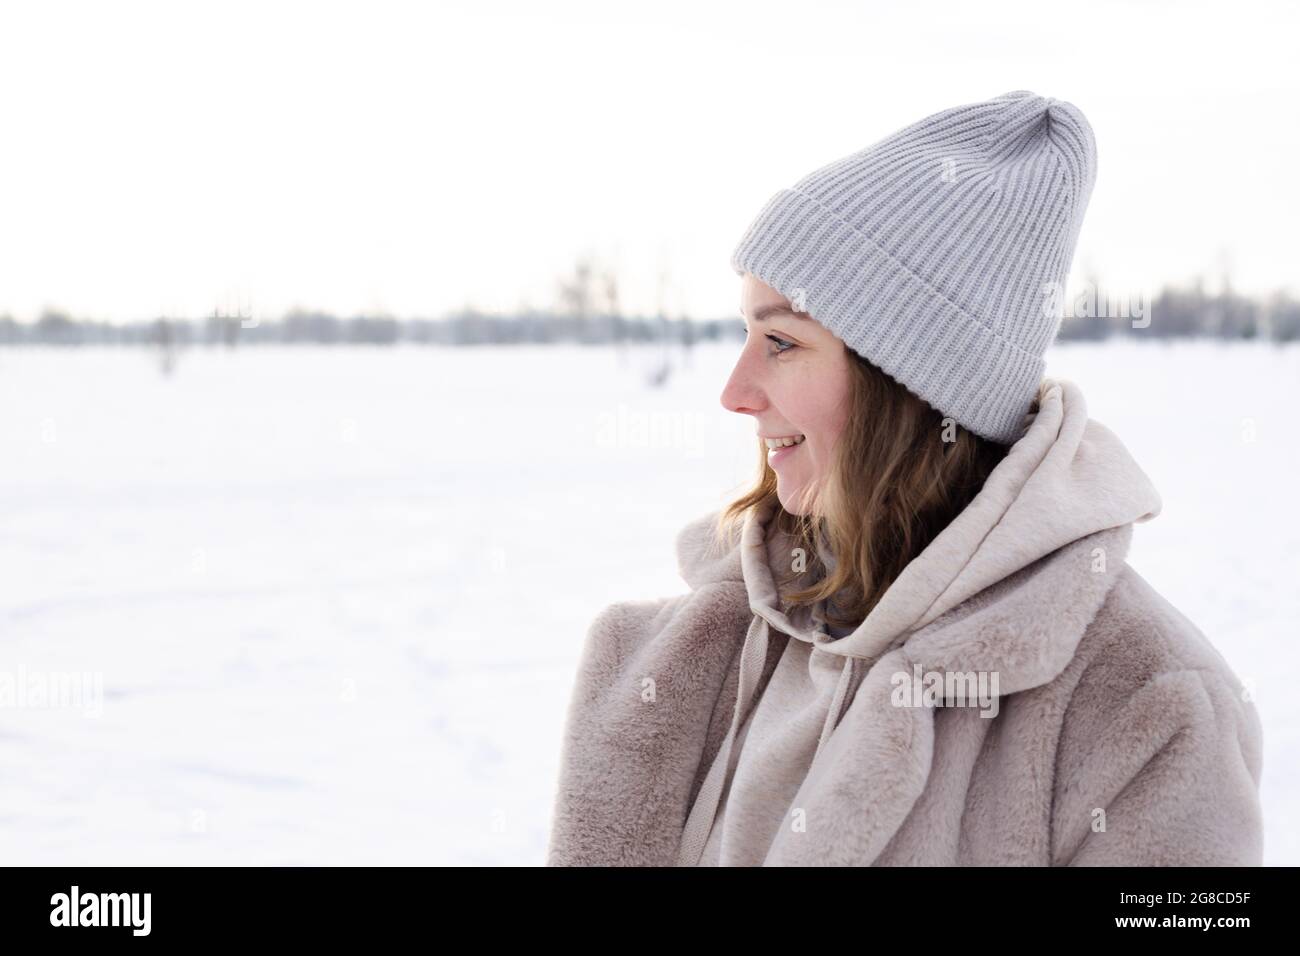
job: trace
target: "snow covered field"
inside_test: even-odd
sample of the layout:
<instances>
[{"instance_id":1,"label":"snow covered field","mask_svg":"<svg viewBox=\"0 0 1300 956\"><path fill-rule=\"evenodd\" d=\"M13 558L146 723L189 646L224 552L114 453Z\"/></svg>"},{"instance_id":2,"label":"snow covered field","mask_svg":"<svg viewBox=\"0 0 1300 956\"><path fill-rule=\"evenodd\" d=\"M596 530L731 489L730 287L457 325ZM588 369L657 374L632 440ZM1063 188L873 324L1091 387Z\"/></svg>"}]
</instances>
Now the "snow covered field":
<instances>
[{"instance_id":1,"label":"snow covered field","mask_svg":"<svg viewBox=\"0 0 1300 956\"><path fill-rule=\"evenodd\" d=\"M84 697L0 706L0 860L34 864L536 864L542 862L569 686L587 625L605 603L680 592L672 540L682 523L719 506L756 466L752 421L723 411L717 399L739 343L700 347L661 389L645 384L657 352L572 347L216 350L185 352L169 378L145 350L0 350L0 669L31 693L65 691L58 679L89 674ZM1266 863L1300 864L1300 695L1289 685L1300 661L1300 520L1296 520L1300 347L1145 342L1055 347L1048 372L1080 383L1093 416L1117 431L1164 495L1164 513L1136 529L1131 563L1206 633L1254 692L1263 720Z\"/></svg>"}]
</instances>

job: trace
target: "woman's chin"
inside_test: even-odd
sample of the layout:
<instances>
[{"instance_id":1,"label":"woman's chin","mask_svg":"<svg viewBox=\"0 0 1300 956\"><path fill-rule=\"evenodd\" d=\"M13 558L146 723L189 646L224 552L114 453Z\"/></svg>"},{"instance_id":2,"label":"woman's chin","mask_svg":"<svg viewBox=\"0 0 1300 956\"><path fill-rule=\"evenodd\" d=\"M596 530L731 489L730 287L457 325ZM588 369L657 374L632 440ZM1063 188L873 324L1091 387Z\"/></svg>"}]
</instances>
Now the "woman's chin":
<instances>
[{"instance_id":1,"label":"woman's chin","mask_svg":"<svg viewBox=\"0 0 1300 956\"><path fill-rule=\"evenodd\" d=\"M790 488L787 483L778 481L777 496L783 508L787 513L799 515L808 513L810 509L806 501L806 488L803 484L795 488Z\"/></svg>"}]
</instances>

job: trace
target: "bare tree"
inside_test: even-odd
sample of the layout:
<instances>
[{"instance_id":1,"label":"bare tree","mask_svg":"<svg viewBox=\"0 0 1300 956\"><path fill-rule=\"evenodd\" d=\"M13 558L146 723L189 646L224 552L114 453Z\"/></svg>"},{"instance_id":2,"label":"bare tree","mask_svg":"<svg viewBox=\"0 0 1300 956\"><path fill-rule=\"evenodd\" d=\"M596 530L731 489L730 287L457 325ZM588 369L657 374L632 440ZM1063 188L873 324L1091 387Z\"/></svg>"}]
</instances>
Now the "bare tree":
<instances>
[{"instance_id":1,"label":"bare tree","mask_svg":"<svg viewBox=\"0 0 1300 956\"><path fill-rule=\"evenodd\" d=\"M618 279L615 267L606 266L602 274L605 305L611 326L610 330L620 367L626 367L628 360L625 323L620 309Z\"/></svg>"},{"instance_id":2,"label":"bare tree","mask_svg":"<svg viewBox=\"0 0 1300 956\"><path fill-rule=\"evenodd\" d=\"M595 273L590 257L582 257L576 263L572 277L560 281L559 288L560 309L570 316L574 323L578 340L583 343L588 339L587 330L595 299Z\"/></svg>"},{"instance_id":3,"label":"bare tree","mask_svg":"<svg viewBox=\"0 0 1300 956\"><path fill-rule=\"evenodd\" d=\"M155 343L158 349L158 356L160 368L164 376L170 376L175 368L178 348L177 337L173 322L163 315L157 321L155 325Z\"/></svg>"}]
</instances>

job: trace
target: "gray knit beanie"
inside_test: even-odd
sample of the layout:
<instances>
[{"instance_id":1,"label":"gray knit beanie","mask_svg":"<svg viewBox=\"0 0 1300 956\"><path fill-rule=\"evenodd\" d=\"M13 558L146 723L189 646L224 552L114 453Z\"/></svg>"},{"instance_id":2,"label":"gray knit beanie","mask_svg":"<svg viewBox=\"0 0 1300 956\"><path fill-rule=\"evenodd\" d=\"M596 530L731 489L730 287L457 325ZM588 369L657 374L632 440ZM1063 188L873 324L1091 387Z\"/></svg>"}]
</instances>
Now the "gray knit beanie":
<instances>
[{"instance_id":1,"label":"gray knit beanie","mask_svg":"<svg viewBox=\"0 0 1300 956\"><path fill-rule=\"evenodd\" d=\"M848 346L946 416L975 433L1007 445L1020 438L1045 369L1044 355L1059 328L1064 287L1096 173L1096 145L1091 127L1078 107L1019 89L983 102L949 108L924 118L855 153L816 170L768 200L732 254L731 265L740 276L749 271L842 339Z\"/></svg>"}]
</instances>

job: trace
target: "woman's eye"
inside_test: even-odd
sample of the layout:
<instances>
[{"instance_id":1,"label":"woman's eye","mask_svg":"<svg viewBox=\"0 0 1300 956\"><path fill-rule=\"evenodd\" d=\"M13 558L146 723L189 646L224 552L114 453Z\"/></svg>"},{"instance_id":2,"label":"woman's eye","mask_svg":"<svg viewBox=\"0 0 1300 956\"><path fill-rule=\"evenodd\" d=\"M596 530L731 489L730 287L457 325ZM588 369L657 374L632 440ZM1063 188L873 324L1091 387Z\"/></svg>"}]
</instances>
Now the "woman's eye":
<instances>
[{"instance_id":1,"label":"woman's eye","mask_svg":"<svg viewBox=\"0 0 1300 956\"><path fill-rule=\"evenodd\" d=\"M773 342L777 347L773 354L781 354L796 346L791 342L773 334L766 334L765 337ZM748 340L749 331L747 327L742 330L745 339Z\"/></svg>"}]
</instances>

